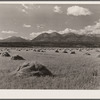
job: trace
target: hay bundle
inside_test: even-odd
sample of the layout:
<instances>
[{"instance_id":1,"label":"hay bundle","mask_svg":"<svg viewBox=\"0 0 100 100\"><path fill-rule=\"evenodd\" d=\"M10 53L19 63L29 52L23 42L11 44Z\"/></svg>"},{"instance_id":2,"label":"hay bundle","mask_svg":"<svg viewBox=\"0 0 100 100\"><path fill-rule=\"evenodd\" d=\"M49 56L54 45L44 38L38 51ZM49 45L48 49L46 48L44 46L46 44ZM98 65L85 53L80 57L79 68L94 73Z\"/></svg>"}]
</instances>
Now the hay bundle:
<instances>
[{"instance_id":1,"label":"hay bundle","mask_svg":"<svg viewBox=\"0 0 100 100\"><path fill-rule=\"evenodd\" d=\"M79 49L80 53L82 50L83 49Z\"/></svg>"},{"instance_id":2,"label":"hay bundle","mask_svg":"<svg viewBox=\"0 0 100 100\"><path fill-rule=\"evenodd\" d=\"M100 50L96 50L96 52L100 52Z\"/></svg>"},{"instance_id":3,"label":"hay bundle","mask_svg":"<svg viewBox=\"0 0 100 100\"><path fill-rule=\"evenodd\" d=\"M84 54L86 55L91 55L91 54L87 52L87 53Z\"/></svg>"},{"instance_id":4,"label":"hay bundle","mask_svg":"<svg viewBox=\"0 0 100 100\"><path fill-rule=\"evenodd\" d=\"M57 50L55 50L56 53L60 53L59 52L58 48Z\"/></svg>"},{"instance_id":5,"label":"hay bundle","mask_svg":"<svg viewBox=\"0 0 100 100\"><path fill-rule=\"evenodd\" d=\"M71 51L70 55L71 54L76 54L75 51Z\"/></svg>"},{"instance_id":6,"label":"hay bundle","mask_svg":"<svg viewBox=\"0 0 100 100\"><path fill-rule=\"evenodd\" d=\"M100 55L97 56L100 58Z\"/></svg>"},{"instance_id":7,"label":"hay bundle","mask_svg":"<svg viewBox=\"0 0 100 100\"><path fill-rule=\"evenodd\" d=\"M36 49L32 50L36 52Z\"/></svg>"},{"instance_id":8,"label":"hay bundle","mask_svg":"<svg viewBox=\"0 0 100 100\"><path fill-rule=\"evenodd\" d=\"M92 72L92 74L94 77L98 76L98 70L94 69Z\"/></svg>"},{"instance_id":9,"label":"hay bundle","mask_svg":"<svg viewBox=\"0 0 100 100\"><path fill-rule=\"evenodd\" d=\"M24 62L23 64L19 66L17 70L15 72L16 75L19 76L24 76L22 75L29 76L46 76L47 75L52 76L52 73L46 68L47 67L37 62Z\"/></svg>"},{"instance_id":10,"label":"hay bundle","mask_svg":"<svg viewBox=\"0 0 100 100\"><path fill-rule=\"evenodd\" d=\"M64 50L63 53L68 53L67 50Z\"/></svg>"},{"instance_id":11,"label":"hay bundle","mask_svg":"<svg viewBox=\"0 0 100 100\"><path fill-rule=\"evenodd\" d=\"M37 49L37 52L41 52L41 49Z\"/></svg>"},{"instance_id":12,"label":"hay bundle","mask_svg":"<svg viewBox=\"0 0 100 100\"><path fill-rule=\"evenodd\" d=\"M41 50L41 52L46 52L43 50Z\"/></svg>"},{"instance_id":13,"label":"hay bundle","mask_svg":"<svg viewBox=\"0 0 100 100\"><path fill-rule=\"evenodd\" d=\"M10 54L7 52L3 52L1 55L5 57L10 57Z\"/></svg>"},{"instance_id":14,"label":"hay bundle","mask_svg":"<svg viewBox=\"0 0 100 100\"><path fill-rule=\"evenodd\" d=\"M11 60L26 60L24 58L18 55L13 55L11 58Z\"/></svg>"}]
</instances>

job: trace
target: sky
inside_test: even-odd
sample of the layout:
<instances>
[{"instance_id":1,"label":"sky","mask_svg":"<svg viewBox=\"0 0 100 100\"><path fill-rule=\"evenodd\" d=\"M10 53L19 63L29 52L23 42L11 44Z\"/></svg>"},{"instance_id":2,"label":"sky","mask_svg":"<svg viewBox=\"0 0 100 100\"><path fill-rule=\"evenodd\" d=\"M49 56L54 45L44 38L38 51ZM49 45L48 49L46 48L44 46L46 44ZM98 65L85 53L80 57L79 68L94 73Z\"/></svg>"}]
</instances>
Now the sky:
<instances>
[{"instance_id":1,"label":"sky","mask_svg":"<svg viewBox=\"0 0 100 100\"><path fill-rule=\"evenodd\" d=\"M34 38L40 34L44 32L46 32L50 33L54 31L58 32L61 34L71 32L75 32L79 34L89 34L87 33L96 34L100 34L100 5L94 4L24 4L20 3L22 4L0 4L0 39L1 39L13 36L18 36L29 39L33 39Z\"/></svg>"}]
</instances>

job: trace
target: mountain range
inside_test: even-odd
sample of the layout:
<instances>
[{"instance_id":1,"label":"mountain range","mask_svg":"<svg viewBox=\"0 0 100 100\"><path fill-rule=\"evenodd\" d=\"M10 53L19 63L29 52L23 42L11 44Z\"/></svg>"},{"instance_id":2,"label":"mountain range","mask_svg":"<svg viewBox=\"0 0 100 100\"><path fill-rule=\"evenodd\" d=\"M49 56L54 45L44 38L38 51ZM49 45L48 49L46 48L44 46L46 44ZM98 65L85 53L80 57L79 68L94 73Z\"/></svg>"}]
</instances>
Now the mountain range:
<instances>
[{"instance_id":1,"label":"mountain range","mask_svg":"<svg viewBox=\"0 0 100 100\"><path fill-rule=\"evenodd\" d=\"M69 43L78 44L83 44L81 43L90 44L96 44L94 45L100 44L100 34L78 34L70 32L70 33L59 34L58 32L54 32L50 33L42 33L35 38L31 40L23 39L25 38L13 36L5 39L0 40L0 43L6 43L4 42L8 43L6 42L13 43L13 42L16 43L14 42L19 43L19 42L22 43L20 42L25 43L27 42L32 43L36 45L35 43L39 43L41 44L45 43L43 44L48 43L58 43L58 45L62 43L71 44Z\"/></svg>"},{"instance_id":2,"label":"mountain range","mask_svg":"<svg viewBox=\"0 0 100 100\"><path fill-rule=\"evenodd\" d=\"M73 32L68 33L60 34L56 32L54 32L50 34L46 33L43 33L38 36L32 40L30 41L35 42L67 42L65 43L70 42L100 42L100 34L81 34L71 33Z\"/></svg>"},{"instance_id":3,"label":"mountain range","mask_svg":"<svg viewBox=\"0 0 100 100\"><path fill-rule=\"evenodd\" d=\"M5 39L0 40L0 42L28 42L30 41L21 37L13 36L11 37L9 37Z\"/></svg>"}]
</instances>

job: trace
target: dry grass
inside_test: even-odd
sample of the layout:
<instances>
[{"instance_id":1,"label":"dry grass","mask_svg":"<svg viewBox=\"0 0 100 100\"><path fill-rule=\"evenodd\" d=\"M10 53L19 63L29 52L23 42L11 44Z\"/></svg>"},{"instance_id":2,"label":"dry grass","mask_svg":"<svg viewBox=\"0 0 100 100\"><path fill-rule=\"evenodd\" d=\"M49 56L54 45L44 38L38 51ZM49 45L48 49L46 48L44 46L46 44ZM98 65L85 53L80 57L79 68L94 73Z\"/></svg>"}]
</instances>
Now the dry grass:
<instances>
[{"instance_id":1,"label":"dry grass","mask_svg":"<svg viewBox=\"0 0 100 100\"><path fill-rule=\"evenodd\" d=\"M96 49L90 50L87 51L92 55L88 56L83 54L87 52L86 48L85 50L84 48L81 53L79 50L81 49L76 49L68 48L67 51L70 52L66 54L64 53L63 52L65 48L61 49L61 48L45 48L45 49L46 52L35 52L34 49L36 50L40 50L40 49L44 50L44 49L40 48L34 48L29 50L28 48L21 48L17 49L10 49L11 55L15 54L19 54L20 55L28 61L36 61L41 62L45 65L49 67L47 68L56 76L54 77L48 77L50 76L42 77L17 77L9 74L13 71L22 63L26 61L17 60L19 61L11 61L9 57L7 58L0 56L0 88L3 89L97 89L98 86L99 88L99 84L100 66L100 58L97 57L99 53L100 52L96 52ZM70 53L71 51L69 50L73 50L77 53L75 55L71 55ZM55 53L55 49L56 50L59 49L60 52L59 53ZM29 51L26 51L27 50Z\"/></svg>"}]
</instances>

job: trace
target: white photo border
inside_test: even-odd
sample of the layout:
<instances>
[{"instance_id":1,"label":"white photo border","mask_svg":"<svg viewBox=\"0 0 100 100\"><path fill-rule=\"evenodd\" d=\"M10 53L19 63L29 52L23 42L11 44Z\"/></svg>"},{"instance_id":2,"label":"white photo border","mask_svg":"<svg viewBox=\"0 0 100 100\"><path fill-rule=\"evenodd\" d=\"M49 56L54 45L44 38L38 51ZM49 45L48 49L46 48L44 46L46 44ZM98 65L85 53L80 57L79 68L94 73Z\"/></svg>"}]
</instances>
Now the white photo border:
<instances>
[{"instance_id":1,"label":"white photo border","mask_svg":"<svg viewBox=\"0 0 100 100\"><path fill-rule=\"evenodd\" d=\"M31 90L33 89L29 90L23 89L25 90L18 89L20 90L16 89L0 89L0 99L100 99L100 90L57 90L59 89L55 90L37 90L39 89ZM29 4L100 4L100 1L0 1L0 4L22 4L20 3Z\"/></svg>"}]
</instances>

